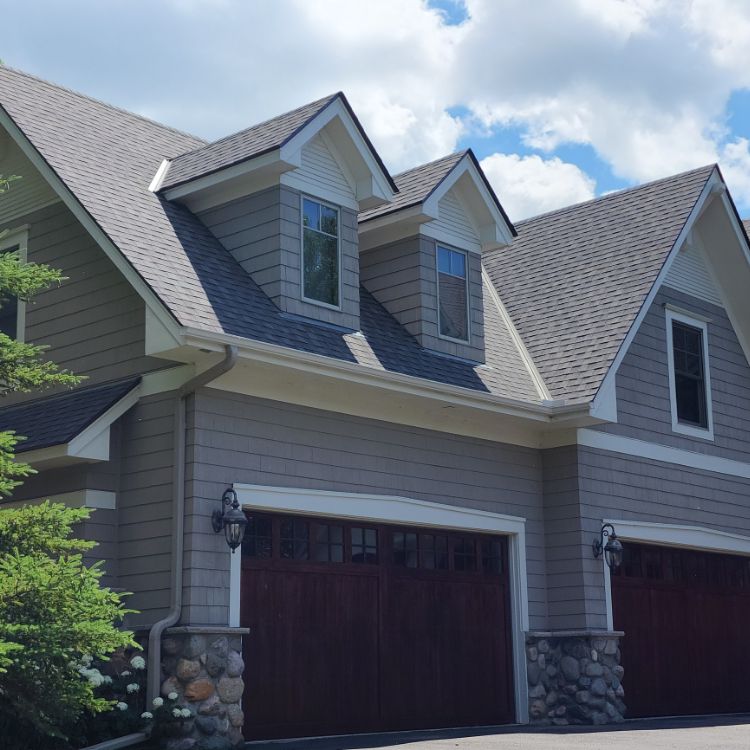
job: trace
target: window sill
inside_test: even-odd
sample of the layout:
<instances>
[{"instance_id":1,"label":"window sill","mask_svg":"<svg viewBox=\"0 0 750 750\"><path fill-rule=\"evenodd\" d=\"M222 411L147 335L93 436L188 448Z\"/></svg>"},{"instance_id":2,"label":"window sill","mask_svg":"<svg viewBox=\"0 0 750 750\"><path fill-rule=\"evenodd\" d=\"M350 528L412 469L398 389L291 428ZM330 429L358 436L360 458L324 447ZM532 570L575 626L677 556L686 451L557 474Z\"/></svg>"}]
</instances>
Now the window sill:
<instances>
[{"instance_id":1,"label":"window sill","mask_svg":"<svg viewBox=\"0 0 750 750\"><path fill-rule=\"evenodd\" d=\"M696 438L710 442L714 442L714 436L713 427L703 428L677 422L673 422L672 427L672 431L677 434Z\"/></svg>"}]
</instances>

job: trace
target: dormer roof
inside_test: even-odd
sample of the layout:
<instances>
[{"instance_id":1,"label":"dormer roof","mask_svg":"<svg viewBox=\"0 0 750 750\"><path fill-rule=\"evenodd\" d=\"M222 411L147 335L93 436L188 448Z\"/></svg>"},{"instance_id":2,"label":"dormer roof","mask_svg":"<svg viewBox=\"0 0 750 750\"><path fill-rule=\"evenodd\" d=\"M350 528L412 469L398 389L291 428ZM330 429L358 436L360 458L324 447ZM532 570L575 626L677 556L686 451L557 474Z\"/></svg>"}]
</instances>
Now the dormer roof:
<instances>
[{"instance_id":1,"label":"dormer roof","mask_svg":"<svg viewBox=\"0 0 750 750\"><path fill-rule=\"evenodd\" d=\"M162 165L152 184L152 189L168 199L185 199L218 186L234 183L251 175L277 176L301 166L301 149L321 131L330 132L341 160L350 176L354 193L362 205L373 206L390 201L398 191L394 181L361 125L344 94L338 92L213 142L178 155Z\"/></svg>"},{"instance_id":2,"label":"dormer roof","mask_svg":"<svg viewBox=\"0 0 750 750\"><path fill-rule=\"evenodd\" d=\"M403 172L394 177L399 192L389 203L359 213L360 230L366 232L400 223L404 225L423 225L440 218L440 203L449 191L458 192L472 222L476 227L478 239L483 249L491 249L508 244L516 235L516 231L471 149L467 149Z\"/></svg>"}]
</instances>

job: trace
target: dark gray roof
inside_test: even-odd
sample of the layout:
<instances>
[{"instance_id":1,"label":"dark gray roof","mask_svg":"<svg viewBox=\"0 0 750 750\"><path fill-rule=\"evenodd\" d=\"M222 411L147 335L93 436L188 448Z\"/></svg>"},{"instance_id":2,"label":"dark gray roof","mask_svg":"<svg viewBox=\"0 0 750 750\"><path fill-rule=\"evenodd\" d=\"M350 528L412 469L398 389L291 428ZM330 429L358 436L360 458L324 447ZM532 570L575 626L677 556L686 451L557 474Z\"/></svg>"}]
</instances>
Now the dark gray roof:
<instances>
[{"instance_id":1,"label":"dark gray roof","mask_svg":"<svg viewBox=\"0 0 750 750\"><path fill-rule=\"evenodd\" d=\"M391 202L360 213L358 218L361 223L420 204L427 200L430 196L464 157L468 156L476 167L496 206L515 236L515 229L493 190L472 150L467 149L446 156L434 161L411 169L394 176L394 180L399 191Z\"/></svg>"},{"instance_id":2,"label":"dark gray roof","mask_svg":"<svg viewBox=\"0 0 750 750\"><path fill-rule=\"evenodd\" d=\"M200 140L28 75L0 66L0 104L12 119L180 324L212 333L224 333L296 349L368 367L427 378L436 381L518 399L539 400L528 373L514 348L507 348L511 337L499 319L496 331L486 331L488 368L457 361L425 351L365 290L361 289L361 333L349 334L285 317L191 211L149 192L148 187L162 160L198 147ZM498 318L489 308L488 319Z\"/></svg>"},{"instance_id":3,"label":"dark gray roof","mask_svg":"<svg viewBox=\"0 0 750 750\"><path fill-rule=\"evenodd\" d=\"M141 378L130 378L122 381L87 387L82 387L71 391L0 409L0 431L13 430L19 435L26 437L17 447L17 453L68 443L134 388L139 382Z\"/></svg>"},{"instance_id":4,"label":"dark gray roof","mask_svg":"<svg viewBox=\"0 0 750 750\"><path fill-rule=\"evenodd\" d=\"M593 398L715 166L708 166L523 221L517 225L519 234L510 247L484 254L485 267L553 398L582 402Z\"/></svg>"},{"instance_id":5,"label":"dark gray roof","mask_svg":"<svg viewBox=\"0 0 750 750\"><path fill-rule=\"evenodd\" d=\"M286 142L337 98L341 94L333 94L223 138L180 155L171 160L167 173L160 189L165 190L260 155L274 149L278 148Z\"/></svg>"}]
</instances>

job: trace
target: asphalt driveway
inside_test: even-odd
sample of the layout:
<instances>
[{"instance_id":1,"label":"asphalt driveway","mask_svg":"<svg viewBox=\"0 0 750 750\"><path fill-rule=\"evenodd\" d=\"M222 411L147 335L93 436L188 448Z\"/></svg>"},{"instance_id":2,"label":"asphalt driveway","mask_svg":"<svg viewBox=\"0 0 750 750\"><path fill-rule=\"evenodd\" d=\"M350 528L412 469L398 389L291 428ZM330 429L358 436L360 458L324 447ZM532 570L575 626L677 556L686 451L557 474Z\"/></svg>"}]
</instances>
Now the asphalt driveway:
<instances>
[{"instance_id":1,"label":"asphalt driveway","mask_svg":"<svg viewBox=\"0 0 750 750\"><path fill-rule=\"evenodd\" d=\"M616 727L531 730L525 727L500 727L475 730L448 730L323 738L316 739L247 743L248 750L402 750L541 750L679 750L737 749L748 750L750 746L750 715L630 721Z\"/></svg>"}]
</instances>

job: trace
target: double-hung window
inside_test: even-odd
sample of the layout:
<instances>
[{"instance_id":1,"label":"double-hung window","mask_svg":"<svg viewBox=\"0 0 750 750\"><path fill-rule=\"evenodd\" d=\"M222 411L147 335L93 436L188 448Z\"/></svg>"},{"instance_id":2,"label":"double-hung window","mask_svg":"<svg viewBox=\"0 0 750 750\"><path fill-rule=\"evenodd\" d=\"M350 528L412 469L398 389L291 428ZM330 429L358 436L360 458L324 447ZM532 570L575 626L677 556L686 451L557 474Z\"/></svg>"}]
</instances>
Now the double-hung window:
<instances>
[{"instance_id":1,"label":"double-hung window","mask_svg":"<svg viewBox=\"0 0 750 750\"><path fill-rule=\"evenodd\" d=\"M468 258L465 252L444 247L437 246L437 270L439 321L439 332L442 337L468 342L469 336L468 289Z\"/></svg>"},{"instance_id":2,"label":"double-hung window","mask_svg":"<svg viewBox=\"0 0 750 750\"><path fill-rule=\"evenodd\" d=\"M711 407L710 376L708 362L707 326L705 322L667 309L667 331L672 419L673 430L680 433L709 439L713 438Z\"/></svg>"},{"instance_id":3,"label":"double-hung window","mask_svg":"<svg viewBox=\"0 0 750 750\"><path fill-rule=\"evenodd\" d=\"M339 212L336 208L307 197L302 197L302 297L307 300L336 308L340 308L340 263L339 240Z\"/></svg>"}]
</instances>

